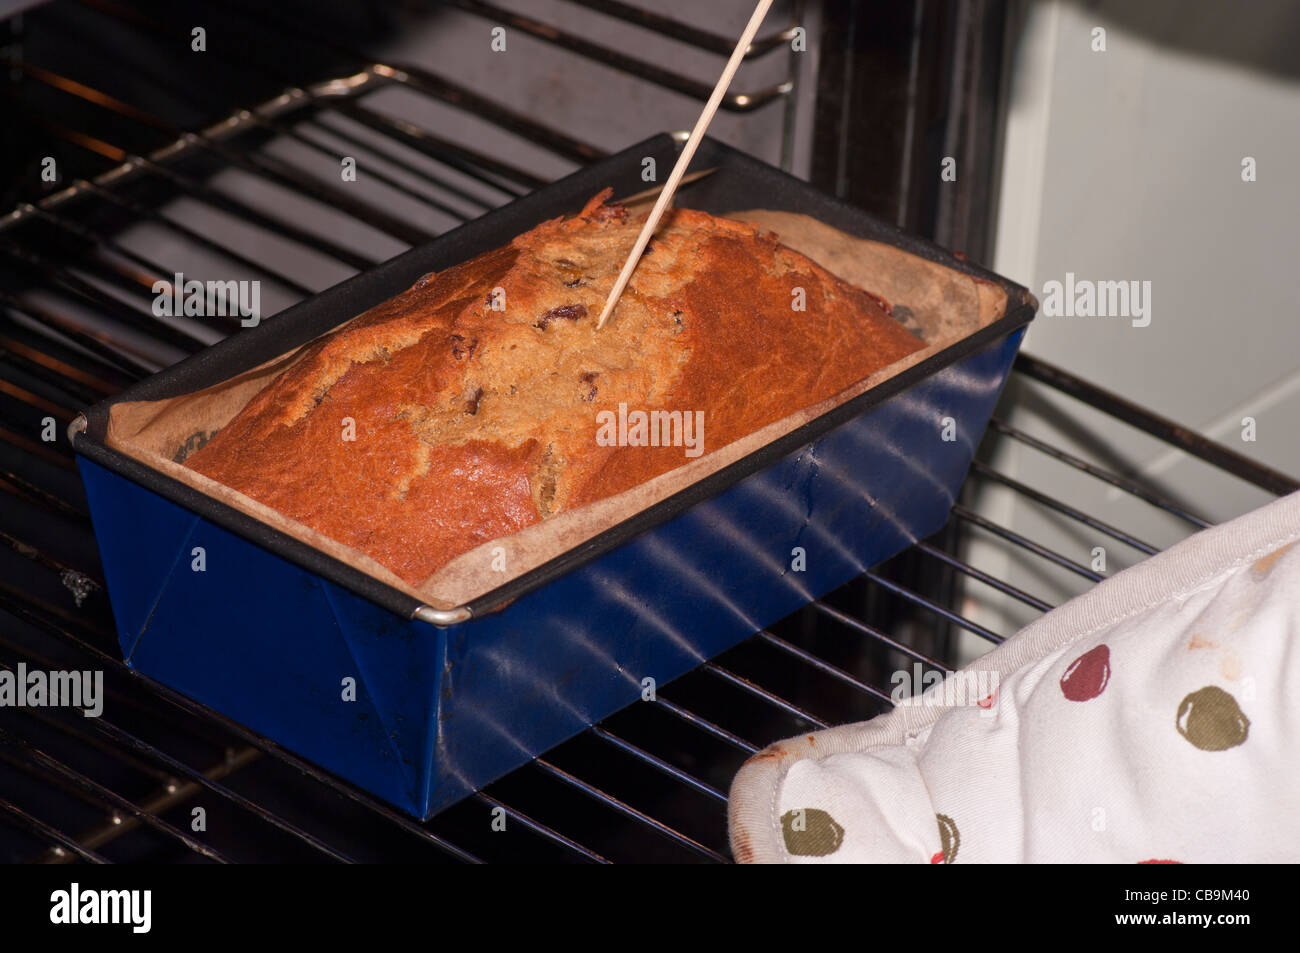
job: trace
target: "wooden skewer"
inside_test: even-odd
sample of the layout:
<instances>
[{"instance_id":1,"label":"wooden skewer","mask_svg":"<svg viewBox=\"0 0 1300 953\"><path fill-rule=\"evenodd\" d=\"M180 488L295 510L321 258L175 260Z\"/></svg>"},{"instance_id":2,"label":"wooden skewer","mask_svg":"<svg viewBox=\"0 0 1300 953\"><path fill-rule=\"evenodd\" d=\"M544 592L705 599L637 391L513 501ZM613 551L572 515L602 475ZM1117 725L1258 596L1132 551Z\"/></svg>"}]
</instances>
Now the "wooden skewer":
<instances>
[{"instance_id":1,"label":"wooden skewer","mask_svg":"<svg viewBox=\"0 0 1300 953\"><path fill-rule=\"evenodd\" d=\"M615 307L625 288L661 218L670 203L682 177L756 33L771 5L772 0L759 0L754 12L688 139L656 203L642 229L614 285L597 322L597 329L602 328Z\"/></svg>"}]
</instances>

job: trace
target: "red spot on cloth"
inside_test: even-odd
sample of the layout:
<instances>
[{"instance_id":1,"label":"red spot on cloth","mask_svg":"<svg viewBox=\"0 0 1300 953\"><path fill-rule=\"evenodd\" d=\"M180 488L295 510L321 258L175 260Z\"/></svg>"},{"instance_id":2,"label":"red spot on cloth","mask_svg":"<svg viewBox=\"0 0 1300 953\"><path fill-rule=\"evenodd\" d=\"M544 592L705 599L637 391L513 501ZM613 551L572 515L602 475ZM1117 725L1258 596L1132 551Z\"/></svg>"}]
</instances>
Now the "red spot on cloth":
<instances>
[{"instance_id":1,"label":"red spot on cloth","mask_svg":"<svg viewBox=\"0 0 1300 953\"><path fill-rule=\"evenodd\" d=\"M1075 659L1066 670L1060 680L1060 687L1066 699L1078 702L1090 700L1097 697L1104 691L1110 676L1109 653L1108 647L1104 644L1097 646Z\"/></svg>"},{"instance_id":2,"label":"red spot on cloth","mask_svg":"<svg viewBox=\"0 0 1300 953\"><path fill-rule=\"evenodd\" d=\"M1180 865L1183 863L1175 860L1163 859L1148 859L1150 860L1139 861L1138 864L1143 865L1157 864L1164 865Z\"/></svg>"}]
</instances>

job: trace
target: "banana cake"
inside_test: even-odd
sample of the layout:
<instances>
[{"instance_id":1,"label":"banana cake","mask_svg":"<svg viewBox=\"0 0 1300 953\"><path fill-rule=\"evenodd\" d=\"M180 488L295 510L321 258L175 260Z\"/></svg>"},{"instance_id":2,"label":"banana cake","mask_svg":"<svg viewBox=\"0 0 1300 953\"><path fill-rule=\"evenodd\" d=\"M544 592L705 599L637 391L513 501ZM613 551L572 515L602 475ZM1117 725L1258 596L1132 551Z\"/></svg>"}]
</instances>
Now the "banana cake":
<instances>
[{"instance_id":1,"label":"banana cake","mask_svg":"<svg viewBox=\"0 0 1300 953\"><path fill-rule=\"evenodd\" d=\"M891 316L888 303L839 279L754 226L683 208L665 215L607 326L597 332L594 323L644 220L611 201L608 188L571 218L546 221L503 247L419 280L414 286L317 340L184 464L374 559L414 586L461 553L575 507L626 490L830 396L924 346Z\"/></svg>"}]
</instances>

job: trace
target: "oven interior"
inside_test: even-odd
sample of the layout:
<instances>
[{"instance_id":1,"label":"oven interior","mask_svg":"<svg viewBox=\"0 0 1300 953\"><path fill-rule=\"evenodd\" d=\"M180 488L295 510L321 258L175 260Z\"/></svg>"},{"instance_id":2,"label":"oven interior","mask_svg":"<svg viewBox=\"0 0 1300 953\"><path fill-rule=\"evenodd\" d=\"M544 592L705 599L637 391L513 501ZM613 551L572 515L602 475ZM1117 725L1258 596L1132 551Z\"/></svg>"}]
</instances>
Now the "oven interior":
<instances>
[{"instance_id":1,"label":"oven interior","mask_svg":"<svg viewBox=\"0 0 1300 953\"><path fill-rule=\"evenodd\" d=\"M265 316L653 132L690 127L749 12L749 4L601 0L407 0L383 4L201 0L56 0L1 6L5 146L0 152L0 560L0 666L104 671L105 709L96 719L68 709L8 709L0 721L0 857L9 862L404 861L729 861L725 815L727 785L744 759L771 741L816 728L869 718L888 709L896 671L950 671L1010 635L975 620L983 600L1011 600L1031 617L1052 608L1037 583L1080 593L1104 576L1085 561L991 519L977 505L982 493L1009 493L1050 520L1105 540L1125 566L1208 524L1209 506L1071 449L1080 439L1101 449L1122 428L1273 495L1297 489L1295 481L1047 362L1022 354L957 506L944 530L660 690L423 824L416 822L266 740L127 669L121 664L83 490L63 431L80 409L238 329L237 322L154 317L151 287L176 275L260 280ZM792 0L776 3L710 132L889 220L981 261L991 252L1011 18L1003 4ZM1121 516L1071 504L1070 486L1100 480L1117 498L1162 512L1170 530L1155 544L1126 529ZM1007 422L1006 407L1042 404L1049 393L1098 410L1088 434L1045 415L1032 428ZM1054 479L1030 485L999 469L999 451L1010 443L1052 461ZM955 155L964 175L945 186L927 171ZM974 544L1001 554L994 570L970 555ZM341 183L341 157L356 159L357 181Z\"/></svg>"}]
</instances>

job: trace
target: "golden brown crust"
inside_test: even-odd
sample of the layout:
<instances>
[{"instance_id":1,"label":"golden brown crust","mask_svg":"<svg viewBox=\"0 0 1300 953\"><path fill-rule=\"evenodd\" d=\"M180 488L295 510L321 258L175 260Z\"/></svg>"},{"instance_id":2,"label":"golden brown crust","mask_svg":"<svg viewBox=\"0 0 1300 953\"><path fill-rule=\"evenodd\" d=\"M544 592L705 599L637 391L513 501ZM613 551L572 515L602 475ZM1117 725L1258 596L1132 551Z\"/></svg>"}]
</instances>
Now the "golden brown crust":
<instances>
[{"instance_id":1,"label":"golden brown crust","mask_svg":"<svg viewBox=\"0 0 1300 953\"><path fill-rule=\"evenodd\" d=\"M751 226L680 208L665 217L608 325L598 333L593 325L641 223L609 201L606 189L573 218L548 221L501 248L421 281L312 345L298 362L270 385L185 464L375 559L415 585L456 556L568 508L622 491L687 462L683 447L601 446L598 436L604 410L704 411L704 451L715 450L803 407L825 399L923 345L889 316L883 301L843 282Z\"/></svg>"}]
</instances>

